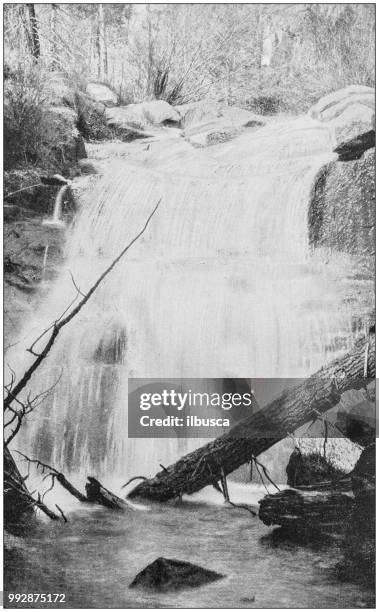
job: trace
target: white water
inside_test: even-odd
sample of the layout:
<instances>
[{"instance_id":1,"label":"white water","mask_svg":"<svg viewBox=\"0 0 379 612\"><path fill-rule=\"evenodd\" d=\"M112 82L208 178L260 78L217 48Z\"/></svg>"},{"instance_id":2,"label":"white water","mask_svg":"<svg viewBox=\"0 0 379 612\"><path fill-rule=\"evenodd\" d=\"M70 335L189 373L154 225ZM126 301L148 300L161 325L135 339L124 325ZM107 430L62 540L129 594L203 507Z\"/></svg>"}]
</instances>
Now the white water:
<instances>
[{"instance_id":1,"label":"white water","mask_svg":"<svg viewBox=\"0 0 379 612\"><path fill-rule=\"evenodd\" d=\"M67 262L35 322L28 322L32 339L64 310L76 294L68 269L83 292L88 289L126 244L137 234L160 197L162 201L145 234L114 270L78 316L64 329L44 366L32 380L33 392L47 388L61 377L45 403L33 414L17 446L69 473L79 472L122 481L137 474L155 474L159 463L167 465L188 449L187 440L127 440L127 377L167 377L250 378L307 376L349 346L353 338L351 304L347 304L336 280L339 273L322 258L313 257L308 248L307 217L310 191L320 166L333 159L333 138L327 127L306 117L248 132L232 142L202 150L194 149L181 138L152 142L147 152L108 164L106 172L85 195L69 239ZM17 355L19 370L28 363Z\"/></svg>"},{"instance_id":2,"label":"white water","mask_svg":"<svg viewBox=\"0 0 379 612\"><path fill-rule=\"evenodd\" d=\"M64 227L65 224L61 217L62 217L62 210L64 197L68 189L69 185L67 184L61 187L58 192L55 201L53 215L51 219L45 219L43 222L44 225L47 225L59 227Z\"/></svg>"}]
</instances>

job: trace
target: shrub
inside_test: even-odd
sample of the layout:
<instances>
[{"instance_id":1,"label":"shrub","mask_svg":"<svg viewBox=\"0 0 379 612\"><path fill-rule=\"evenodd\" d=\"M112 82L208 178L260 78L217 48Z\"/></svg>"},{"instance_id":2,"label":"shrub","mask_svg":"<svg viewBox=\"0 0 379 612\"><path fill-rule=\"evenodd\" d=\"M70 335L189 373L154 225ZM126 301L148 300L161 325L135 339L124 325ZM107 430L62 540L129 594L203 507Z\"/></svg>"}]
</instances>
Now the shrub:
<instances>
[{"instance_id":1,"label":"shrub","mask_svg":"<svg viewBox=\"0 0 379 612\"><path fill-rule=\"evenodd\" d=\"M10 73L5 83L4 102L4 168L8 169L27 165L38 166L47 171L65 171L71 162L75 162L77 156L79 143L79 134L76 126L77 116L75 111L65 106L51 106L51 93L49 89L49 81L55 75L49 74L39 63L33 63L20 65Z\"/></svg>"}]
</instances>

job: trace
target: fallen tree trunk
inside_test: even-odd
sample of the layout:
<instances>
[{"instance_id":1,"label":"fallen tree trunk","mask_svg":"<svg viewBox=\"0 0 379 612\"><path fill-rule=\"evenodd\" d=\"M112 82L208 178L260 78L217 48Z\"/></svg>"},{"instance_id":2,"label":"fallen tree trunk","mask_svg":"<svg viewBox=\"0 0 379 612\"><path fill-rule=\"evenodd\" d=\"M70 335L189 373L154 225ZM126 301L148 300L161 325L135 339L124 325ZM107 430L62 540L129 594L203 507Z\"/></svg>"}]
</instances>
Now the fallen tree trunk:
<instances>
[{"instance_id":1,"label":"fallen tree trunk","mask_svg":"<svg viewBox=\"0 0 379 612\"><path fill-rule=\"evenodd\" d=\"M222 474L226 475L231 473L254 457L265 451L317 415L324 413L337 404L345 390L364 388L368 382L367 378L375 378L375 335L371 333L369 337L359 339L350 352L326 366L297 386L287 390L261 410L239 423L223 436L188 454L172 465L159 472L154 478L144 480L129 493L128 498L142 498L163 502L182 495L196 492L220 479Z\"/></svg>"},{"instance_id":2,"label":"fallen tree trunk","mask_svg":"<svg viewBox=\"0 0 379 612\"><path fill-rule=\"evenodd\" d=\"M108 508L115 509L125 510L128 506L127 502L114 494L110 491L105 488L98 480L92 477L87 477L88 481L85 486L87 497L85 501L93 503L97 503L104 506Z\"/></svg>"},{"instance_id":3,"label":"fallen tree trunk","mask_svg":"<svg viewBox=\"0 0 379 612\"><path fill-rule=\"evenodd\" d=\"M278 493L265 496L259 503L259 518L267 526L275 525L299 532L312 534L316 535L316 531L332 534L345 530L349 521L354 502L353 497L333 491L304 491L288 489Z\"/></svg>"}]
</instances>

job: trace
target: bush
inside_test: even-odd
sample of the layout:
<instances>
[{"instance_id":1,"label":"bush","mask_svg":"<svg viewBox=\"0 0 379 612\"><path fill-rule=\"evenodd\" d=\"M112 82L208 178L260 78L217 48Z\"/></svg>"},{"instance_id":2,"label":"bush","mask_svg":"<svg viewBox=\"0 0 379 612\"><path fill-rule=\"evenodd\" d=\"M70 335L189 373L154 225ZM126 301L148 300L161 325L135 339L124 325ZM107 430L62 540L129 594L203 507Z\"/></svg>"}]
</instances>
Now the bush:
<instances>
[{"instance_id":1,"label":"bush","mask_svg":"<svg viewBox=\"0 0 379 612\"><path fill-rule=\"evenodd\" d=\"M42 71L36 66L27 67L19 65L16 69L10 72L4 86L4 162L5 168L9 168L20 162L27 162L36 163L40 155L41 137L43 129L44 99L43 76Z\"/></svg>"},{"instance_id":2,"label":"bush","mask_svg":"<svg viewBox=\"0 0 379 612\"><path fill-rule=\"evenodd\" d=\"M75 111L65 106L50 106L49 80L51 76L38 62L28 65L19 65L16 69L11 71L5 83L4 100L4 165L5 169L28 165L38 166L48 171L65 171L71 163L75 162L78 157L84 157L83 150L79 150L80 144L79 133L76 126L77 116Z\"/></svg>"}]
</instances>

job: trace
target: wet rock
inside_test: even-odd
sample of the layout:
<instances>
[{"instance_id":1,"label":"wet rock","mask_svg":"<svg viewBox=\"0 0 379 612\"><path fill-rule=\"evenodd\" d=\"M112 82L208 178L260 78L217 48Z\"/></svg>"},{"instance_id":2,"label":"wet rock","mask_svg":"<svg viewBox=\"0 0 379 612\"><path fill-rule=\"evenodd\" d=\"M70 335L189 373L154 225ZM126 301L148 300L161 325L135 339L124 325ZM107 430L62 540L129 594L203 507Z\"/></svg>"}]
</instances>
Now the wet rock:
<instances>
[{"instance_id":1,"label":"wet rock","mask_svg":"<svg viewBox=\"0 0 379 612\"><path fill-rule=\"evenodd\" d=\"M316 179L314 190L309 209L309 231L310 243L316 247L327 247L339 251L346 252L354 256L363 256L372 255L375 249L375 149L370 149L363 154L362 158L355 161L343 162L332 162L323 168Z\"/></svg>"},{"instance_id":2,"label":"wet rock","mask_svg":"<svg viewBox=\"0 0 379 612\"><path fill-rule=\"evenodd\" d=\"M309 110L309 114L314 118L323 121L329 121L336 118L340 114L351 104L359 103L370 108L375 108L375 90L370 87L359 85L352 85L336 91L324 96Z\"/></svg>"},{"instance_id":3,"label":"wet rock","mask_svg":"<svg viewBox=\"0 0 379 612\"><path fill-rule=\"evenodd\" d=\"M244 109L236 107L228 107L223 109L219 108L217 112L217 116L207 120L199 120L201 113L195 113L194 116L190 110L185 116L184 121L185 127L184 134L187 140L192 144L196 146L207 146L231 140L240 134L247 128L254 128L263 126L265 122L262 117Z\"/></svg>"},{"instance_id":4,"label":"wet rock","mask_svg":"<svg viewBox=\"0 0 379 612\"><path fill-rule=\"evenodd\" d=\"M168 122L179 124L180 116L175 109L166 102L162 100L157 100L108 109L106 111L106 117L108 125L120 129L134 128L139 130L143 130L149 126L164 124Z\"/></svg>"},{"instance_id":5,"label":"wet rock","mask_svg":"<svg viewBox=\"0 0 379 612\"><path fill-rule=\"evenodd\" d=\"M86 88L86 92L89 97L96 102L102 103L106 106L114 106L118 104L118 97L116 93L108 86L102 83L92 82L87 84Z\"/></svg>"},{"instance_id":6,"label":"wet rock","mask_svg":"<svg viewBox=\"0 0 379 612\"><path fill-rule=\"evenodd\" d=\"M350 161L360 159L365 151L375 147L375 130L369 130L369 131L359 135L345 142L343 142L333 151L338 153L339 161Z\"/></svg>"},{"instance_id":7,"label":"wet rock","mask_svg":"<svg viewBox=\"0 0 379 612\"><path fill-rule=\"evenodd\" d=\"M373 88L362 86L351 86L334 92L324 97L315 105L310 109L309 114L313 117L323 122L327 122L334 128L336 141L338 145L343 143L369 131L374 127L375 117L375 93Z\"/></svg>"},{"instance_id":8,"label":"wet rock","mask_svg":"<svg viewBox=\"0 0 379 612\"><path fill-rule=\"evenodd\" d=\"M160 557L150 564L136 576L130 585L130 589L138 587L157 590L174 590L200 586L220 579L224 577L223 575L188 562Z\"/></svg>"},{"instance_id":9,"label":"wet rock","mask_svg":"<svg viewBox=\"0 0 379 612\"><path fill-rule=\"evenodd\" d=\"M142 103L143 111L144 114L148 123L155 125L162 124L166 122L171 122L177 124L180 120L180 116L176 110L169 104L163 100L156 100L152 101L149 101Z\"/></svg>"},{"instance_id":10,"label":"wet rock","mask_svg":"<svg viewBox=\"0 0 379 612\"><path fill-rule=\"evenodd\" d=\"M368 131L373 127L375 120L375 114L374 110L367 106L358 103L349 106L344 112L328 123L334 127L336 142L339 145L346 141L354 138Z\"/></svg>"}]
</instances>

